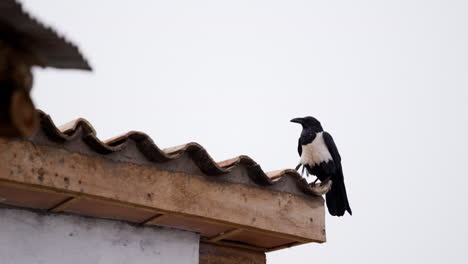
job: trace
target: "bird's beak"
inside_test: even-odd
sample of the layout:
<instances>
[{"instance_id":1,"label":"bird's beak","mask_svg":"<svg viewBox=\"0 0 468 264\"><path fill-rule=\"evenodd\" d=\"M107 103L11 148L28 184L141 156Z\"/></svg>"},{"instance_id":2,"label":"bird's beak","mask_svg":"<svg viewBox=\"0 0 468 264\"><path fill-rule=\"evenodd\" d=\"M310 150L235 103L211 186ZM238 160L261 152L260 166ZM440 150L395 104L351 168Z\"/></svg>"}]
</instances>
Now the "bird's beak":
<instances>
[{"instance_id":1,"label":"bird's beak","mask_svg":"<svg viewBox=\"0 0 468 264\"><path fill-rule=\"evenodd\" d=\"M291 120L290 121L290 122L302 124L303 118L295 118Z\"/></svg>"}]
</instances>

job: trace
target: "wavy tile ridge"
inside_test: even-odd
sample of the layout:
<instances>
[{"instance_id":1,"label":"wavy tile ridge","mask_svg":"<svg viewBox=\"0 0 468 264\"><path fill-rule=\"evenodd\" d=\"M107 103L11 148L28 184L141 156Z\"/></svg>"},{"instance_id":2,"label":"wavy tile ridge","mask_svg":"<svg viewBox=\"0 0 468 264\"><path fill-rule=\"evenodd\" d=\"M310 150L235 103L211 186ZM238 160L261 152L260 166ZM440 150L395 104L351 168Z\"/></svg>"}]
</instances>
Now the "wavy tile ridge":
<instances>
[{"instance_id":1,"label":"wavy tile ridge","mask_svg":"<svg viewBox=\"0 0 468 264\"><path fill-rule=\"evenodd\" d=\"M134 142L138 149L149 161L157 163L173 160L184 154L188 154L192 160L205 175L209 176L213 176L225 174L239 167L245 168L249 178L259 186L272 186L290 178L304 194L316 196L320 196L327 192L331 187L331 183L313 185L308 183L296 170L292 169L279 170L265 173L256 161L249 157L244 155L220 162L216 162L209 154L205 148L199 144L193 142L170 148L160 149L148 135L144 133L136 131L132 131L120 136L102 142L96 135L95 129L87 120L80 118L67 123L59 127L57 127L49 115L38 109L40 120L40 127L49 139L55 142L62 143L76 139L79 137L95 152L104 155L124 150L130 141Z\"/></svg>"}]
</instances>

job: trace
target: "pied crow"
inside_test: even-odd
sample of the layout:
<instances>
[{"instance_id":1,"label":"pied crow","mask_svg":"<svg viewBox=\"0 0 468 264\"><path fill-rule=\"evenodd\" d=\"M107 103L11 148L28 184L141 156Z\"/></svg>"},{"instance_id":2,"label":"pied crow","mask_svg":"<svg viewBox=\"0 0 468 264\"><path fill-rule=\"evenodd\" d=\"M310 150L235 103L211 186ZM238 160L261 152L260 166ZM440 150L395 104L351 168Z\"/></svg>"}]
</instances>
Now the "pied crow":
<instances>
[{"instance_id":1,"label":"pied crow","mask_svg":"<svg viewBox=\"0 0 468 264\"><path fill-rule=\"evenodd\" d=\"M334 216L343 216L346 210L352 216L352 212L348 200L345 187L340 155L331 135L323 130L320 122L313 117L295 118L290 121L302 125L302 132L299 138L298 146L298 150L300 157L300 162L296 168L297 171L301 166L305 167L307 174L311 174L317 176L317 180L324 182L331 180L333 185L330 190L326 195L326 203L330 214Z\"/></svg>"}]
</instances>

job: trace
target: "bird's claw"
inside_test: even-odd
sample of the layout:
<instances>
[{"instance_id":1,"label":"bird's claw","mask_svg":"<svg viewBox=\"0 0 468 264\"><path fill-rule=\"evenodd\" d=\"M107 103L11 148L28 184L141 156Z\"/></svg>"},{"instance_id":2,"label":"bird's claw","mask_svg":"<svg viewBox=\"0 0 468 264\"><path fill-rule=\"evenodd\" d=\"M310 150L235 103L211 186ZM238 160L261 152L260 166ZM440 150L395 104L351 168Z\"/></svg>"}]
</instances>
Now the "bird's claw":
<instances>
[{"instance_id":1,"label":"bird's claw","mask_svg":"<svg viewBox=\"0 0 468 264\"><path fill-rule=\"evenodd\" d=\"M318 184L314 183L309 184L311 190L313 194L318 195L316 196L321 196L329 192L332 186L332 180L328 179L327 180Z\"/></svg>"}]
</instances>

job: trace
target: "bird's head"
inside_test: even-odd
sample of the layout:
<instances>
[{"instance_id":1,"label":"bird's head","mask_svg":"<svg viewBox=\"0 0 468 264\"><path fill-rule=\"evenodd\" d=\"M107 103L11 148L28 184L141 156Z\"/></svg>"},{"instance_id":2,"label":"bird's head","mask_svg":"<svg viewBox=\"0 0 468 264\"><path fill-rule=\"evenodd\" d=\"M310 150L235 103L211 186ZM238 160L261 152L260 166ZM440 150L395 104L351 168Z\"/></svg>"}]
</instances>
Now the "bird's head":
<instances>
[{"instance_id":1,"label":"bird's head","mask_svg":"<svg viewBox=\"0 0 468 264\"><path fill-rule=\"evenodd\" d=\"M320 122L316 119L314 117L308 116L307 117L299 118L295 118L290 121L292 122L301 124L304 129L310 129L315 132L322 132L323 130L323 129Z\"/></svg>"}]
</instances>

